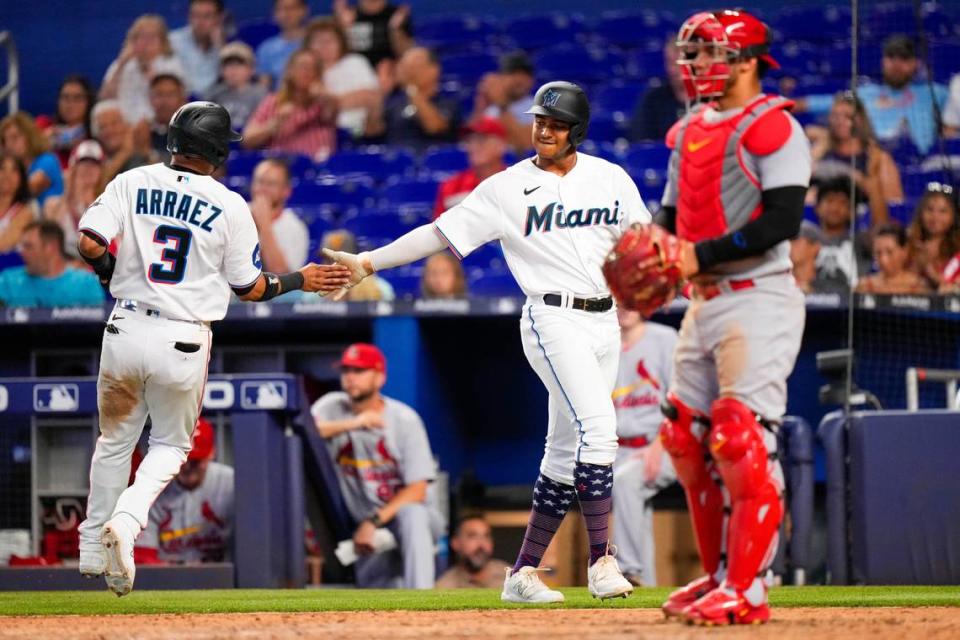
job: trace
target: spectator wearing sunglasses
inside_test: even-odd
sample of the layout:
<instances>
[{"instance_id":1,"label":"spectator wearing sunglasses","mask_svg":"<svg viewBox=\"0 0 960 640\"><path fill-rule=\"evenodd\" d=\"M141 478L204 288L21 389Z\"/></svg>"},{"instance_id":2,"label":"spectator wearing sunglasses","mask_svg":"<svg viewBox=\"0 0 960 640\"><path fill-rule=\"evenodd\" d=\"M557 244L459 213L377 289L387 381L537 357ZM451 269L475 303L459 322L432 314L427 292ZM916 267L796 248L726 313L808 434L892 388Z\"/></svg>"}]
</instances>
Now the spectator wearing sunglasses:
<instances>
[{"instance_id":1,"label":"spectator wearing sunglasses","mask_svg":"<svg viewBox=\"0 0 960 640\"><path fill-rule=\"evenodd\" d=\"M960 252L960 227L958 227L957 206L953 186L934 182L929 184L925 193L917 205L912 221L907 231L911 267L924 278L932 289L939 290L943 284L950 284L951 278L944 273L952 259Z\"/></svg>"}]
</instances>

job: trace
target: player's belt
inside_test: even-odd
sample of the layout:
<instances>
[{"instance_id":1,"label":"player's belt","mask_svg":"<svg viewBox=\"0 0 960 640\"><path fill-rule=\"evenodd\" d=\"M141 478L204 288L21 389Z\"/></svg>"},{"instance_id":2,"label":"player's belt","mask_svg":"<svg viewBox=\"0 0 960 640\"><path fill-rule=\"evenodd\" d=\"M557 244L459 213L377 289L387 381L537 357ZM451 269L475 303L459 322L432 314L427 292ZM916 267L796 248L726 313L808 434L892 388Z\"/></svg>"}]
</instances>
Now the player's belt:
<instances>
[{"instance_id":1,"label":"player's belt","mask_svg":"<svg viewBox=\"0 0 960 640\"><path fill-rule=\"evenodd\" d=\"M754 288L757 284L755 279L725 279L713 284L701 285L693 285L693 292L698 296L704 300L710 300L722 294L748 289ZM784 275L791 272L788 270L784 270L762 276L758 276L758 278L771 276Z\"/></svg>"},{"instance_id":2,"label":"player's belt","mask_svg":"<svg viewBox=\"0 0 960 640\"><path fill-rule=\"evenodd\" d=\"M639 436L635 437L627 438L622 437L618 438L618 445L623 447L634 448L642 448L648 446L650 443L649 439L645 436Z\"/></svg>"},{"instance_id":3,"label":"player's belt","mask_svg":"<svg viewBox=\"0 0 960 640\"><path fill-rule=\"evenodd\" d=\"M613 301L611 297L597 298L588 299L584 298L567 298L567 304L564 304L564 296L557 294L547 294L543 295L543 303L550 306L570 308L590 312L605 312L610 310L613 305Z\"/></svg>"},{"instance_id":4,"label":"player's belt","mask_svg":"<svg viewBox=\"0 0 960 640\"><path fill-rule=\"evenodd\" d=\"M209 326L209 323L196 320L187 320L173 317L157 308L134 300L122 299L116 300L116 308L120 310L138 313L150 317L158 318L180 322L184 322L204 326Z\"/></svg>"}]
</instances>

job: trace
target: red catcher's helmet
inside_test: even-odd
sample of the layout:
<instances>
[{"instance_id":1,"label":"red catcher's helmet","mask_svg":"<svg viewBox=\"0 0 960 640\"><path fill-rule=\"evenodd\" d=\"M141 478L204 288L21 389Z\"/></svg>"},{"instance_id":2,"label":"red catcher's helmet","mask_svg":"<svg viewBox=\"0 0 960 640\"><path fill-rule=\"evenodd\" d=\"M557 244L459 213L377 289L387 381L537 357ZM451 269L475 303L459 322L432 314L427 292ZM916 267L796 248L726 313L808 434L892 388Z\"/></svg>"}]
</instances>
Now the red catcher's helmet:
<instances>
[{"instance_id":1,"label":"red catcher's helmet","mask_svg":"<svg viewBox=\"0 0 960 640\"><path fill-rule=\"evenodd\" d=\"M743 58L757 57L771 68L779 68L779 63L769 54L770 32L765 24L747 12L739 10L721 10L721 11L697 13L686 20L678 32L677 45L680 51L679 66L688 97L695 100L706 97L718 97L723 95L730 72L730 63ZM712 58L709 68L703 73L696 73L693 66L702 49Z\"/></svg>"}]
</instances>

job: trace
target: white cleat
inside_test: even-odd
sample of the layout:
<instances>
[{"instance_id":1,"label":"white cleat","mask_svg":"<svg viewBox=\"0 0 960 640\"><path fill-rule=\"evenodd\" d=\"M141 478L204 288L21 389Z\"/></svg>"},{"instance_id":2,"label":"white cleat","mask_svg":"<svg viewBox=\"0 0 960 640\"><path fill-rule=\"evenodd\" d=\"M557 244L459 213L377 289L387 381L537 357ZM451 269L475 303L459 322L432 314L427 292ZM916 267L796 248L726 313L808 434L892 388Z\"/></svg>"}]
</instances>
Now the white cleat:
<instances>
[{"instance_id":1,"label":"white cleat","mask_svg":"<svg viewBox=\"0 0 960 640\"><path fill-rule=\"evenodd\" d=\"M135 535L121 517L115 517L105 524L101 532L101 541L103 545L106 562L106 570L104 574L109 590L119 597L128 594L132 589L136 571L134 560L134 549Z\"/></svg>"},{"instance_id":2,"label":"white cleat","mask_svg":"<svg viewBox=\"0 0 960 640\"><path fill-rule=\"evenodd\" d=\"M601 600L619 597L627 598L633 591L635 587L623 576L613 555L608 554L603 556L588 568L588 590L592 596Z\"/></svg>"},{"instance_id":3,"label":"white cleat","mask_svg":"<svg viewBox=\"0 0 960 640\"><path fill-rule=\"evenodd\" d=\"M85 578L95 578L104 575L106 568L106 558L102 546L98 544L96 549L83 549L80 551L79 564L79 571Z\"/></svg>"},{"instance_id":4,"label":"white cleat","mask_svg":"<svg viewBox=\"0 0 960 640\"><path fill-rule=\"evenodd\" d=\"M505 578L501 600L507 602L526 604L560 603L564 601L564 595L558 591L552 590L543 583L537 574L538 568L526 566L513 574L511 566L505 569Z\"/></svg>"}]
</instances>

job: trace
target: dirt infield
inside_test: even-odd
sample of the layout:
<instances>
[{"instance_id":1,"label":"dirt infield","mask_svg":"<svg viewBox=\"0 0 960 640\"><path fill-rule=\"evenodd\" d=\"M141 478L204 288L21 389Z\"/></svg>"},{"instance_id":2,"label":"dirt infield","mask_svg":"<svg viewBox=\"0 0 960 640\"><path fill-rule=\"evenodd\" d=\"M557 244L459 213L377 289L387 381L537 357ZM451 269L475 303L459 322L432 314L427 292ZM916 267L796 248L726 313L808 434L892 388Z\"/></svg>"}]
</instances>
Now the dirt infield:
<instances>
[{"instance_id":1,"label":"dirt infield","mask_svg":"<svg viewBox=\"0 0 960 640\"><path fill-rule=\"evenodd\" d=\"M925 608L781 608L774 612L774 619L768 626L708 629L692 627L664 621L658 611L649 609L589 610L514 610L435 612L350 612L81 616L4 618L0 622L0 638L61 638L127 640L155 640L173 638L197 640L229 639L352 638L400 640L410 638L536 638L542 640L601 638L638 640L660 638L679 640L713 637L758 640L807 640L818 637L879 640L911 638L942 640L960 638L960 608L933 607Z\"/></svg>"}]
</instances>

